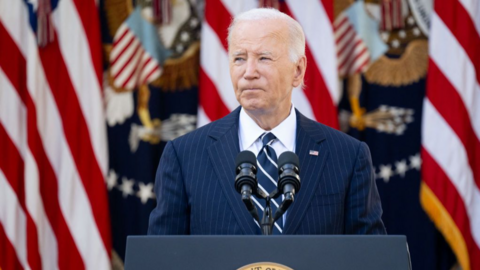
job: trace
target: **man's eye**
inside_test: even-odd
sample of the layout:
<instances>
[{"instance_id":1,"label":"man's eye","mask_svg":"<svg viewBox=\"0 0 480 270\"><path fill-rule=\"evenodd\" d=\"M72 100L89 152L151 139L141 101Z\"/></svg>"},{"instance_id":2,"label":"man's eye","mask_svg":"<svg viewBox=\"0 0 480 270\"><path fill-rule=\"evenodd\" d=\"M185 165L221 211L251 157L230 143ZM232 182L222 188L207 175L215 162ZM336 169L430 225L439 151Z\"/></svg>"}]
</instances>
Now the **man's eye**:
<instances>
[{"instance_id":1,"label":"man's eye","mask_svg":"<svg viewBox=\"0 0 480 270\"><path fill-rule=\"evenodd\" d=\"M269 60L271 59L268 57L260 57L261 62L262 61Z\"/></svg>"},{"instance_id":2,"label":"man's eye","mask_svg":"<svg viewBox=\"0 0 480 270\"><path fill-rule=\"evenodd\" d=\"M244 59L240 57L236 57L235 59L234 57L234 62L237 62L245 60Z\"/></svg>"}]
</instances>

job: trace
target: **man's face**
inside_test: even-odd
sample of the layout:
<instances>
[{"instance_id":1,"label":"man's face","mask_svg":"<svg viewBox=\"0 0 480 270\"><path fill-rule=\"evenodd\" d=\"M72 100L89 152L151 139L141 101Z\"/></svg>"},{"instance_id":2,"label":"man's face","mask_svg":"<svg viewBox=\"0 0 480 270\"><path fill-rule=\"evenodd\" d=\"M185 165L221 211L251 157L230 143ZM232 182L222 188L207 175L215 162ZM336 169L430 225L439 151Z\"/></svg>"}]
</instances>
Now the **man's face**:
<instances>
[{"instance_id":1,"label":"man's face","mask_svg":"<svg viewBox=\"0 0 480 270\"><path fill-rule=\"evenodd\" d=\"M258 20L256 21L246 21L238 23L231 34L229 49L230 75L237 100L245 110L257 114L267 114L284 112L289 110L291 102L291 93L293 88L299 86L302 82L305 69L305 57L298 62L304 64L292 63L289 58L289 36L287 23L281 20Z\"/></svg>"}]
</instances>

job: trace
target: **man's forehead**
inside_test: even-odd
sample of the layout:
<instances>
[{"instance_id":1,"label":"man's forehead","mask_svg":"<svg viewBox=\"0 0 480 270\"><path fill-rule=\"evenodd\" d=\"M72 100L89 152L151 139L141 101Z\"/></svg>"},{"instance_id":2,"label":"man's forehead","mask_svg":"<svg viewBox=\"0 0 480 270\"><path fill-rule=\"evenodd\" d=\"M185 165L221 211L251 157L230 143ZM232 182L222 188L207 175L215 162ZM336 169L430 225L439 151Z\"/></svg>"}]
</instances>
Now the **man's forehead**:
<instances>
[{"instance_id":1,"label":"man's forehead","mask_svg":"<svg viewBox=\"0 0 480 270\"><path fill-rule=\"evenodd\" d=\"M265 22L259 20L257 21L250 21L240 22L233 30L229 45L229 50L233 52L239 51L246 46L251 50L255 51L259 54L267 51L271 52L271 47L281 48L288 41L288 32L285 27L283 29L276 21L280 20L265 20Z\"/></svg>"},{"instance_id":2,"label":"man's forehead","mask_svg":"<svg viewBox=\"0 0 480 270\"><path fill-rule=\"evenodd\" d=\"M259 19L261 20L242 21L237 23L232 31L232 37L242 38L254 37L252 36L259 37L267 37L273 35L283 35L288 34L286 25L287 26L285 21L280 19Z\"/></svg>"}]
</instances>

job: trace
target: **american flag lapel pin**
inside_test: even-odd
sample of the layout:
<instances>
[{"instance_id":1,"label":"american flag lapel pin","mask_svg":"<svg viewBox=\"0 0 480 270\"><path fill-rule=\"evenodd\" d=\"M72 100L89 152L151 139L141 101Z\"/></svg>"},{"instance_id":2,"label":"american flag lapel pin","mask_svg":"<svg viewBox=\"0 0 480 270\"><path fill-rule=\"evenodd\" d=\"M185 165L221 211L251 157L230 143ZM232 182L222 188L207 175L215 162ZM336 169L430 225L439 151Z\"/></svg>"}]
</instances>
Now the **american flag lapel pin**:
<instances>
[{"instance_id":1,"label":"american flag lapel pin","mask_svg":"<svg viewBox=\"0 0 480 270\"><path fill-rule=\"evenodd\" d=\"M314 150L310 150L309 153L310 155L314 156L318 156L319 154L319 152Z\"/></svg>"}]
</instances>

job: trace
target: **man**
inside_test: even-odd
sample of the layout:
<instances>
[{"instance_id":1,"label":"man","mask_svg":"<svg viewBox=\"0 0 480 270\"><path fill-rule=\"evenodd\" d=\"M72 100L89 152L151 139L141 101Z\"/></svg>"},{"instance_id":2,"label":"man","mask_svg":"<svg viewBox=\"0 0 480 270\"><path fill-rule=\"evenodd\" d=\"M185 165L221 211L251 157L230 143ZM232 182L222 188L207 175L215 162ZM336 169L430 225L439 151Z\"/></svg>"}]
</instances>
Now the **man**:
<instances>
[{"instance_id":1,"label":"man","mask_svg":"<svg viewBox=\"0 0 480 270\"><path fill-rule=\"evenodd\" d=\"M249 150L256 154L260 167L270 165L262 165L260 159L266 155L273 155L265 159L273 164L283 151L293 151L298 155L300 162L301 189L297 192L294 202L287 212L285 218L276 222L274 229L276 233L287 234L385 234L385 229L381 220L382 209L372 170L370 153L366 145L340 132L308 119L295 110L291 101L292 89L302 85L307 62L305 55L305 38L301 26L289 16L272 9L254 9L236 17L228 30L230 73L236 97L241 106L227 116L168 143L162 155L156 177L155 190L158 204L151 214L148 234L261 234L260 228L247 210L234 187L235 171L235 158L240 151ZM269 174L261 167L258 174ZM259 210L263 208L259 199L256 203ZM270 137L267 143L263 140L266 136Z\"/></svg>"}]
</instances>

